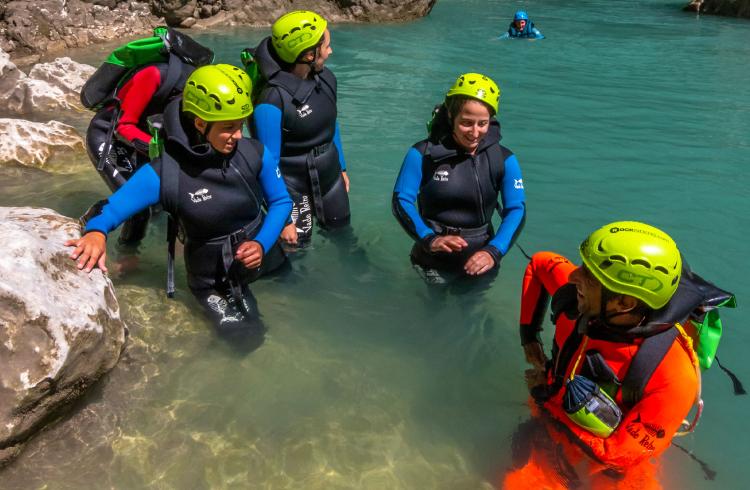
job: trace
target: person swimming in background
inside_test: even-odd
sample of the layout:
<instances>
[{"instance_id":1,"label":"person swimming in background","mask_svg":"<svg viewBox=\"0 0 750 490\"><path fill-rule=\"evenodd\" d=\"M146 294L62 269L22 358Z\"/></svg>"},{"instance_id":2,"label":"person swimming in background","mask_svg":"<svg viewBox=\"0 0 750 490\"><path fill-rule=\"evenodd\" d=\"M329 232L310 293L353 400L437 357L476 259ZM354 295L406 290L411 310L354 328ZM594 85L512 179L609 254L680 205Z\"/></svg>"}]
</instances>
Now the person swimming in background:
<instances>
[{"instance_id":1,"label":"person swimming in background","mask_svg":"<svg viewBox=\"0 0 750 490\"><path fill-rule=\"evenodd\" d=\"M534 23L530 20L526 11L520 10L515 13L513 20L510 24L507 32L500 36L499 39L517 38L534 39L544 39L545 37L534 25Z\"/></svg>"},{"instance_id":2,"label":"person swimming in background","mask_svg":"<svg viewBox=\"0 0 750 490\"><path fill-rule=\"evenodd\" d=\"M499 105L500 89L490 78L478 73L460 75L446 95L444 103L437 107L430 125L428 138L413 145L406 154L393 192L392 207L394 216L415 243L411 252L411 262L428 283L446 283L463 276L495 276L502 260L522 230L525 219L525 198L520 167L515 155L500 143L500 127L496 117ZM503 219L496 234L493 229L492 217L496 209Z\"/></svg>"}]
</instances>

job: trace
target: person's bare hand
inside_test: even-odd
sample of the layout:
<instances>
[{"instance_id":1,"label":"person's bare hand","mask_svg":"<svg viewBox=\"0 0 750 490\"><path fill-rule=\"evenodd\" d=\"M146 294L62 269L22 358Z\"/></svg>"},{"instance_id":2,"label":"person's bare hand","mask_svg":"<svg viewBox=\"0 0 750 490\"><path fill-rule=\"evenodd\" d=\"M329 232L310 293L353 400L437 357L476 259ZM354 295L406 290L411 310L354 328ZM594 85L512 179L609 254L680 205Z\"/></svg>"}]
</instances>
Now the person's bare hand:
<instances>
[{"instance_id":1,"label":"person's bare hand","mask_svg":"<svg viewBox=\"0 0 750 490\"><path fill-rule=\"evenodd\" d=\"M342 177L344 181L346 192L349 193L350 187L350 183L349 178L346 171L342 171Z\"/></svg>"},{"instance_id":2,"label":"person's bare hand","mask_svg":"<svg viewBox=\"0 0 750 490\"><path fill-rule=\"evenodd\" d=\"M430 247L431 252L443 252L450 253L462 250L469 245L463 238L457 235L443 235L436 238L431 242Z\"/></svg>"},{"instance_id":3,"label":"person's bare hand","mask_svg":"<svg viewBox=\"0 0 750 490\"><path fill-rule=\"evenodd\" d=\"M290 223L283 228L280 237L283 243L290 245L298 245L298 234L296 226L294 223Z\"/></svg>"},{"instance_id":4,"label":"person's bare hand","mask_svg":"<svg viewBox=\"0 0 750 490\"><path fill-rule=\"evenodd\" d=\"M235 255L235 259L239 261L248 269L255 269L261 266L263 255L263 249L259 242L253 241L247 241L240 244Z\"/></svg>"},{"instance_id":5,"label":"person's bare hand","mask_svg":"<svg viewBox=\"0 0 750 490\"><path fill-rule=\"evenodd\" d=\"M83 269L87 272L91 272L95 266L100 268L103 272L107 273L106 262L106 236L100 232L90 232L78 239L72 239L65 242L65 246L71 247L75 247L71 253L70 258L77 261L77 265L78 269Z\"/></svg>"},{"instance_id":6,"label":"person's bare hand","mask_svg":"<svg viewBox=\"0 0 750 490\"><path fill-rule=\"evenodd\" d=\"M546 367L547 358L544 352L542 344L538 342L531 342L523 346L526 361L536 369L540 370L544 370Z\"/></svg>"},{"instance_id":7,"label":"person's bare hand","mask_svg":"<svg viewBox=\"0 0 750 490\"><path fill-rule=\"evenodd\" d=\"M491 270L494 266L495 262L491 255L487 252L481 250L474 253L467 261L464 266L465 272L470 275L481 275Z\"/></svg>"}]
</instances>

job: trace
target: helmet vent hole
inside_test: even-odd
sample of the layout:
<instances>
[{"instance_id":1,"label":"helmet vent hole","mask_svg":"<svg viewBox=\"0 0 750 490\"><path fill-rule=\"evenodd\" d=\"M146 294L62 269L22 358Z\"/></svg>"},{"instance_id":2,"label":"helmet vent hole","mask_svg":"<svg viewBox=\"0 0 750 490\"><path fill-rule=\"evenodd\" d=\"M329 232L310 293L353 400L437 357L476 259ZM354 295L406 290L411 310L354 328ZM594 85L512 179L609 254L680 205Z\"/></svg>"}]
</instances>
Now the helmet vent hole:
<instances>
[{"instance_id":1,"label":"helmet vent hole","mask_svg":"<svg viewBox=\"0 0 750 490\"><path fill-rule=\"evenodd\" d=\"M215 94L210 94L209 97L210 97L216 101L218 103L222 102L221 101Z\"/></svg>"},{"instance_id":2,"label":"helmet vent hole","mask_svg":"<svg viewBox=\"0 0 750 490\"><path fill-rule=\"evenodd\" d=\"M292 34L296 32L297 31L301 30L301 28L299 27L293 27L295 28L291 29L289 34Z\"/></svg>"},{"instance_id":3,"label":"helmet vent hole","mask_svg":"<svg viewBox=\"0 0 750 490\"><path fill-rule=\"evenodd\" d=\"M652 268L651 267L651 264L648 262L644 260L640 259L635 259L630 263L633 265L640 265L648 269Z\"/></svg>"},{"instance_id":4,"label":"helmet vent hole","mask_svg":"<svg viewBox=\"0 0 750 490\"><path fill-rule=\"evenodd\" d=\"M230 105L234 105L236 101L235 98L230 99L232 100L227 100L226 103Z\"/></svg>"},{"instance_id":5,"label":"helmet vent hole","mask_svg":"<svg viewBox=\"0 0 750 490\"><path fill-rule=\"evenodd\" d=\"M673 287L679 280L679 276L675 276L672 281L671 284Z\"/></svg>"},{"instance_id":6,"label":"helmet vent hole","mask_svg":"<svg viewBox=\"0 0 750 490\"><path fill-rule=\"evenodd\" d=\"M613 264L612 262L608 260L604 260L604 261L600 263L599 268L603 270L608 268Z\"/></svg>"},{"instance_id":7,"label":"helmet vent hole","mask_svg":"<svg viewBox=\"0 0 750 490\"><path fill-rule=\"evenodd\" d=\"M610 262L611 261L615 261L623 263L623 264L627 264L627 260L624 256L620 255L613 255L609 257Z\"/></svg>"},{"instance_id":8,"label":"helmet vent hole","mask_svg":"<svg viewBox=\"0 0 750 490\"><path fill-rule=\"evenodd\" d=\"M653 268L656 271L662 272L663 274L667 275L669 274L667 269L665 267L661 266L657 266Z\"/></svg>"}]
</instances>

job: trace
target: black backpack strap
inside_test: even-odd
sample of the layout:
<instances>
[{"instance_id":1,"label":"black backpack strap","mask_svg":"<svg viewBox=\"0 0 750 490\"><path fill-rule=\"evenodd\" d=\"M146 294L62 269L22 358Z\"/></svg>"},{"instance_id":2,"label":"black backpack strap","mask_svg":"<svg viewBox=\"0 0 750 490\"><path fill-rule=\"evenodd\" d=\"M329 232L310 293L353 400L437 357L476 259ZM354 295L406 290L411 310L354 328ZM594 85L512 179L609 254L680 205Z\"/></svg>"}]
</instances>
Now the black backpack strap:
<instances>
[{"instance_id":1,"label":"black backpack strap","mask_svg":"<svg viewBox=\"0 0 750 490\"><path fill-rule=\"evenodd\" d=\"M166 103L170 95L179 81L182 74L182 68L183 62L179 57L170 52L166 74L159 87L152 98L152 103L162 108Z\"/></svg>"},{"instance_id":2,"label":"black backpack strap","mask_svg":"<svg viewBox=\"0 0 750 490\"><path fill-rule=\"evenodd\" d=\"M167 239L168 246L167 267L167 278L166 293L169 298L173 298L175 293L175 282L174 273L175 251L176 241L178 233L179 191L179 164L171 157L165 153L159 158L161 164L160 183L160 198L163 208L168 214Z\"/></svg>"},{"instance_id":3,"label":"black backpack strap","mask_svg":"<svg viewBox=\"0 0 750 490\"><path fill-rule=\"evenodd\" d=\"M627 408L632 408L642 397L645 389L653 374L664 358L679 334L677 328L673 327L660 333L646 338L638 349L631 363L627 373L622 383L622 399Z\"/></svg>"}]
</instances>

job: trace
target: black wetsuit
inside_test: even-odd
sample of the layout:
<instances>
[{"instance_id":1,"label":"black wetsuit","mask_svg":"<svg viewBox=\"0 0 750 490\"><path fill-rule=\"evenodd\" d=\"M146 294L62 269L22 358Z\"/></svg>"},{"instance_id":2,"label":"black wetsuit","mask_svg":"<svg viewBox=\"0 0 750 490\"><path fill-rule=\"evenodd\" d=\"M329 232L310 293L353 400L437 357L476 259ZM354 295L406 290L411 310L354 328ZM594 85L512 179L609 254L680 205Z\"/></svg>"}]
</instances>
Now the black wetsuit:
<instances>
[{"instance_id":1,"label":"black wetsuit","mask_svg":"<svg viewBox=\"0 0 750 490\"><path fill-rule=\"evenodd\" d=\"M180 99L168 104L164 117L164 129L167 135L163 156L154 162L145 165L105 203L88 223L85 232L100 231L106 234L125 219L150 205L161 203L180 223L185 235L185 259L189 287L211 318L220 334L260 329L260 321L254 298L247 287L248 283L281 265L286 258L277 243L277 238L291 210L291 202L278 169L276 157L255 140L241 139L230 156L220 154L207 144L195 145L191 143L179 115ZM252 239L262 245L265 254L260 269L249 270L233 258L239 244ZM269 209L266 216L262 210L265 205Z\"/></svg>"},{"instance_id":2,"label":"black wetsuit","mask_svg":"<svg viewBox=\"0 0 750 490\"><path fill-rule=\"evenodd\" d=\"M342 175L346 168L341 145L337 121L336 90L336 79L332 72L326 68L311 79L302 79L282 69L282 62L277 58L266 37L256 48L254 54L262 75L267 82L259 97L253 116L255 136L272 152L278 152L280 159L279 165L293 201L292 221L296 224L300 242L304 244L311 239L313 214L320 226L330 229L346 226L350 220L349 201Z\"/></svg>"}]
</instances>

